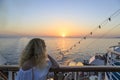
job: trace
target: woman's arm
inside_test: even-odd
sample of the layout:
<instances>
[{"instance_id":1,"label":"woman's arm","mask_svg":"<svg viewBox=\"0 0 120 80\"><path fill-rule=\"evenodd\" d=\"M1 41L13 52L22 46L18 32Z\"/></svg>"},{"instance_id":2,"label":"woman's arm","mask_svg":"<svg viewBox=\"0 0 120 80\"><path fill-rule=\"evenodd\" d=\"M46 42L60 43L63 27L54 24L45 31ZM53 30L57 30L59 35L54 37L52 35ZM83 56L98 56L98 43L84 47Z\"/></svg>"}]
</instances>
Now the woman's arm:
<instances>
[{"instance_id":1,"label":"woman's arm","mask_svg":"<svg viewBox=\"0 0 120 80\"><path fill-rule=\"evenodd\" d=\"M48 56L49 60L52 62L52 67L54 68L58 68L59 66L59 65L55 59L53 59L49 54Z\"/></svg>"}]
</instances>

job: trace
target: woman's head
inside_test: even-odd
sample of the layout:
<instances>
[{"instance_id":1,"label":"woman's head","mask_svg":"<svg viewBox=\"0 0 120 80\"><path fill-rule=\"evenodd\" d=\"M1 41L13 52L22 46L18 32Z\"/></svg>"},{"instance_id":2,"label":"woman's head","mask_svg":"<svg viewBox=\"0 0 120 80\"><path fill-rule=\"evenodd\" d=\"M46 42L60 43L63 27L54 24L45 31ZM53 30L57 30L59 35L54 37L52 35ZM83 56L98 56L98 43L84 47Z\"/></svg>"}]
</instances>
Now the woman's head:
<instances>
[{"instance_id":1,"label":"woman's head","mask_svg":"<svg viewBox=\"0 0 120 80\"><path fill-rule=\"evenodd\" d=\"M36 66L40 66L39 67L44 65L46 61L46 46L44 40L37 38L35 38L31 40L30 41L26 47L23 51L20 61L20 65L21 67L24 63L24 62L33 58L35 61Z\"/></svg>"}]
</instances>

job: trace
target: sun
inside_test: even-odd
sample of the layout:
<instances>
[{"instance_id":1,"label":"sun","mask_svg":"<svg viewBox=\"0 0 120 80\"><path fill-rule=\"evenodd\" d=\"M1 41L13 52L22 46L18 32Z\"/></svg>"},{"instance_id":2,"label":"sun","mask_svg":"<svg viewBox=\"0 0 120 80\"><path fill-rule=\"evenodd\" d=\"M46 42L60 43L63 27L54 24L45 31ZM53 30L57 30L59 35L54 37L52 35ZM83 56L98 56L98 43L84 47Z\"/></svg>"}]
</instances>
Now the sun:
<instances>
[{"instance_id":1,"label":"sun","mask_svg":"<svg viewBox=\"0 0 120 80\"><path fill-rule=\"evenodd\" d=\"M62 34L63 39L65 37L67 36L64 34Z\"/></svg>"}]
</instances>

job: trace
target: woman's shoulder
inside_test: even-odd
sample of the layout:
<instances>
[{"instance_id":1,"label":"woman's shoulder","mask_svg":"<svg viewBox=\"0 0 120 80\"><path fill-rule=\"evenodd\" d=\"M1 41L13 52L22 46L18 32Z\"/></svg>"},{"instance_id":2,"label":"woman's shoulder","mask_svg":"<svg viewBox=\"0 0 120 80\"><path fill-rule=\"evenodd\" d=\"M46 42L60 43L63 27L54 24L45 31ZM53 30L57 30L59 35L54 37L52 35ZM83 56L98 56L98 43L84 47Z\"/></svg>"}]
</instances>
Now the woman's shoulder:
<instances>
[{"instance_id":1,"label":"woman's shoulder","mask_svg":"<svg viewBox=\"0 0 120 80\"><path fill-rule=\"evenodd\" d=\"M34 67L28 66L24 66L20 68L24 71L30 70Z\"/></svg>"},{"instance_id":2,"label":"woman's shoulder","mask_svg":"<svg viewBox=\"0 0 120 80\"><path fill-rule=\"evenodd\" d=\"M20 68L18 72L21 73L25 73L32 72L32 69L34 68L32 68L25 70L22 68Z\"/></svg>"},{"instance_id":3,"label":"woman's shoulder","mask_svg":"<svg viewBox=\"0 0 120 80\"><path fill-rule=\"evenodd\" d=\"M34 65L32 62L28 61L24 62L24 63L21 68L22 70L26 71L31 69L35 66Z\"/></svg>"}]
</instances>

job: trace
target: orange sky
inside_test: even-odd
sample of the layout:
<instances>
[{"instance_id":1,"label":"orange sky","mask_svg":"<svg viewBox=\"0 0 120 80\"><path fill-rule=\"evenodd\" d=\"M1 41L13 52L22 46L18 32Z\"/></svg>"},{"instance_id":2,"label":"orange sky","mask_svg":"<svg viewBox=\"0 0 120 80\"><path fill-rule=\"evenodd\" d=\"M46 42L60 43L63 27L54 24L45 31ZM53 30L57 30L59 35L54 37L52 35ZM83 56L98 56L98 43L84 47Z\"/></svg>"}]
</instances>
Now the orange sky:
<instances>
[{"instance_id":1,"label":"orange sky","mask_svg":"<svg viewBox=\"0 0 120 80\"><path fill-rule=\"evenodd\" d=\"M68 36L74 36L72 37L79 36L84 36L89 33L100 24L101 24L101 22L105 20L112 14L117 10L120 8L120 5L118 0L91 0L93 1L85 0L70 0L72 1L64 0L50 0L45 1L43 0L37 1L39 0L33 1L35 0L15 0L17 1L9 0L0 0L0 36L3 35L18 35L41 36L63 36L61 35ZM109 24L111 25L103 26L106 27L105 30L102 25L102 27L103 31L95 33L95 37L96 36L103 34L104 34L104 32L108 30L120 22L120 16L117 16L114 20L114 17L110 23ZM118 29L115 30L110 34L118 36L120 35Z\"/></svg>"}]
</instances>

